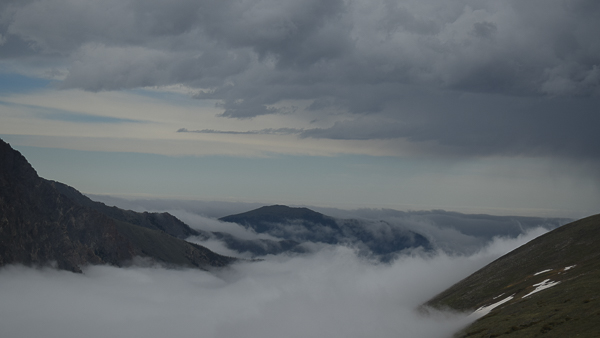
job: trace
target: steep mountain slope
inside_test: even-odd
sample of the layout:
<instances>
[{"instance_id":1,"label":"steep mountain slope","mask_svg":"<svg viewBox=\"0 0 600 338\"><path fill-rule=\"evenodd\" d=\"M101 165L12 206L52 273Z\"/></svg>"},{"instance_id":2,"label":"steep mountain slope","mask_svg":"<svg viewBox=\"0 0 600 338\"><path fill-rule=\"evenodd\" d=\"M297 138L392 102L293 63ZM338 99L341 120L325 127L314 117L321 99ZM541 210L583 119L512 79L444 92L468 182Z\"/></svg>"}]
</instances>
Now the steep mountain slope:
<instances>
[{"instance_id":1,"label":"steep mountain slope","mask_svg":"<svg viewBox=\"0 0 600 338\"><path fill-rule=\"evenodd\" d=\"M463 331L456 335L460 337L496 337L500 336L529 337L541 336L546 337L597 337L600 329L600 215L595 215L563 226L537 238L500 258L435 297L426 304L438 308L449 308L462 311L476 311L474 315L485 315Z\"/></svg>"},{"instance_id":2,"label":"steep mountain slope","mask_svg":"<svg viewBox=\"0 0 600 338\"><path fill-rule=\"evenodd\" d=\"M94 201L73 188L60 182L49 181L60 193L79 205L93 209L117 221L128 223L150 229L162 231L174 237L181 239L185 239L195 235L203 240L214 239L221 241L227 248L241 253L250 252L255 256L262 256L270 254L277 254L288 251L305 252L300 248L296 248L299 243L295 241L287 240L278 240L262 239L250 240L238 238L230 234L222 232L212 232L194 229L191 228L186 224L174 216L166 212L159 213L153 212L137 212L130 210L126 210L99 202Z\"/></svg>"},{"instance_id":3,"label":"steep mountain slope","mask_svg":"<svg viewBox=\"0 0 600 338\"><path fill-rule=\"evenodd\" d=\"M251 240L239 238L227 233L221 232L212 232L194 229L191 228L186 224L174 216L166 212L161 213L143 212L137 212L108 206L103 203L94 201L73 188L60 182L49 181L59 192L77 204L97 211L117 221L128 223L150 229L162 231L176 238L185 239L191 236L196 236L202 240L213 239L221 241L227 248L241 253L250 252L255 256L261 256L271 254L277 254L288 251L303 252L305 251L296 247L299 243L295 241L287 240L279 240L261 239Z\"/></svg>"},{"instance_id":4,"label":"steep mountain slope","mask_svg":"<svg viewBox=\"0 0 600 338\"><path fill-rule=\"evenodd\" d=\"M299 243L309 242L320 243L353 245L362 255L373 256L384 262L392 259L403 250L414 248L422 248L429 251L432 247L425 237L417 233L398 226L394 226L384 221L369 221L353 219L337 219L306 208L294 208L282 205L264 206L244 213L219 218L220 221L237 223L253 230L258 233L265 233L278 238ZM299 247L291 246L295 251Z\"/></svg>"},{"instance_id":5,"label":"steep mountain slope","mask_svg":"<svg viewBox=\"0 0 600 338\"><path fill-rule=\"evenodd\" d=\"M110 264L119 266L130 263L135 257L147 257L165 264L206 268L212 266L223 266L233 261L233 258L218 255L203 247L173 237L162 231L149 229L111 218L86 206L76 203L57 189L56 184L39 177L36 172L22 155L0 139L0 266L18 263L27 265L48 264L55 264L58 268L78 272L85 264Z\"/></svg>"},{"instance_id":6,"label":"steep mountain slope","mask_svg":"<svg viewBox=\"0 0 600 338\"><path fill-rule=\"evenodd\" d=\"M95 210L104 214L116 220L140 226L145 228L163 231L172 236L177 238L184 239L190 236L197 236L202 234L198 231L190 228L189 226L170 214L165 212L161 213L137 212L130 210L125 210L115 207L110 207L101 202L97 202L92 200L75 189L62 183L53 181L48 182L63 195L67 197L73 202L81 206Z\"/></svg>"}]
</instances>

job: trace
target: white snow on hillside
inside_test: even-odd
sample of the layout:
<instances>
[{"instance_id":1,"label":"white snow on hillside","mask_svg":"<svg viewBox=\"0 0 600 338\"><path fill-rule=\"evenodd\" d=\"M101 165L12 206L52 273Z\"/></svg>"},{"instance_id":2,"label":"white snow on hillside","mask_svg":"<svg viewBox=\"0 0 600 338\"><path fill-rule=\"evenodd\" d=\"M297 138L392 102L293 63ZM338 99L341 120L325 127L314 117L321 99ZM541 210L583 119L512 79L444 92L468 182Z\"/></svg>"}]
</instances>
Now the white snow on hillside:
<instances>
[{"instance_id":1,"label":"white snow on hillside","mask_svg":"<svg viewBox=\"0 0 600 338\"><path fill-rule=\"evenodd\" d=\"M511 294L511 296L505 298L497 302L487 306L483 306L474 311L469 317L473 316L478 318L487 315L490 311L499 306L513 299L514 298Z\"/></svg>"},{"instance_id":2,"label":"white snow on hillside","mask_svg":"<svg viewBox=\"0 0 600 338\"><path fill-rule=\"evenodd\" d=\"M554 282L549 280L551 279L547 279L543 281L543 282L532 285L537 287L536 288L536 289L522 297L523 298L527 297L535 293L554 286L560 283L561 282Z\"/></svg>"}]
</instances>

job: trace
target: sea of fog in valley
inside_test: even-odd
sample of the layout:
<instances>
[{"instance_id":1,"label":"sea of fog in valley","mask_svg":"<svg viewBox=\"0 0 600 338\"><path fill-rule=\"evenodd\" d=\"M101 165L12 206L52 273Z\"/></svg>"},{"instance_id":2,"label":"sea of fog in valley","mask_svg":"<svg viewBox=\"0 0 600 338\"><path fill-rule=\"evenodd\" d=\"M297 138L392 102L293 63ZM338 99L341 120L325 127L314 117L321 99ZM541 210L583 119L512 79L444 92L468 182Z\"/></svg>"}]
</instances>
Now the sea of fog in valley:
<instances>
[{"instance_id":1,"label":"sea of fog in valley","mask_svg":"<svg viewBox=\"0 0 600 338\"><path fill-rule=\"evenodd\" d=\"M474 319L467 314L436 312L426 316L416 311L418 306L446 288L509 251L546 232L541 226L514 238L495 237L476 250L466 253L408 251L387 265L359 255L351 247L331 245L315 245L310 253L270 255L259 261L242 261L224 269L209 272L191 269L171 269L143 261L126 268L106 266L88 266L81 275L49 267L33 268L15 265L0 268L0 319L0 337L166 337L329 337L407 337L418 338L447 337ZM227 227L229 232L250 238L257 235L233 224L223 224L210 217L197 215L179 210L179 216L192 227ZM201 243L222 254L234 254L215 241Z\"/></svg>"}]
</instances>

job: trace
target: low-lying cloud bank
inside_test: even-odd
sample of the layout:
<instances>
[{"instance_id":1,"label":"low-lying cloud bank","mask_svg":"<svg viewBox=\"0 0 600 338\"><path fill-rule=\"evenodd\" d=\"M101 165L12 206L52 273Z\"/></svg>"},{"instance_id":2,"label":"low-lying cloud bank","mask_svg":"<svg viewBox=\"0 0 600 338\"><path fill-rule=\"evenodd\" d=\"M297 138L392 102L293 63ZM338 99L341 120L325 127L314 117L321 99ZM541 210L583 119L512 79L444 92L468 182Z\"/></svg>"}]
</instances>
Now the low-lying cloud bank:
<instances>
[{"instance_id":1,"label":"low-lying cloud bank","mask_svg":"<svg viewBox=\"0 0 600 338\"><path fill-rule=\"evenodd\" d=\"M429 317L420 316L415 310L418 305L499 256L541 234L544 229L512 240L496 239L484 250L470 256L449 256L441 253L433 257L403 256L390 264L377 264L358 258L350 248L329 246L313 254L294 256L269 256L264 261L240 263L228 269L212 273L196 270L169 270L158 267L141 267L119 268L104 266L87 267L82 275L62 271L11 266L0 269L0 336L7 337L158 337L313 337L405 337L420 338L445 337L468 323L467 315L442 313Z\"/></svg>"}]
</instances>

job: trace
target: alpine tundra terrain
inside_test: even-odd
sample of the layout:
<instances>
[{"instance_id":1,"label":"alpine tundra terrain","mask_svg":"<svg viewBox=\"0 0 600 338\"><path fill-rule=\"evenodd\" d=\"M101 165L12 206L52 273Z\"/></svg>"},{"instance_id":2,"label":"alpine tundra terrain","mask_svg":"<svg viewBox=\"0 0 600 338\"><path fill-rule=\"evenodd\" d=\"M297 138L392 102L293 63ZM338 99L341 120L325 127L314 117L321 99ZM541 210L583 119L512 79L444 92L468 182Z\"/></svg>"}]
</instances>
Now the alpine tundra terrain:
<instances>
[{"instance_id":1,"label":"alpine tundra terrain","mask_svg":"<svg viewBox=\"0 0 600 338\"><path fill-rule=\"evenodd\" d=\"M457 333L456 337L600 337L600 213L565 225L535 239L498 259L430 300L425 304L431 307L473 312L472 316L476 317L483 316L461 332Z\"/></svg>"}]
</instances>

